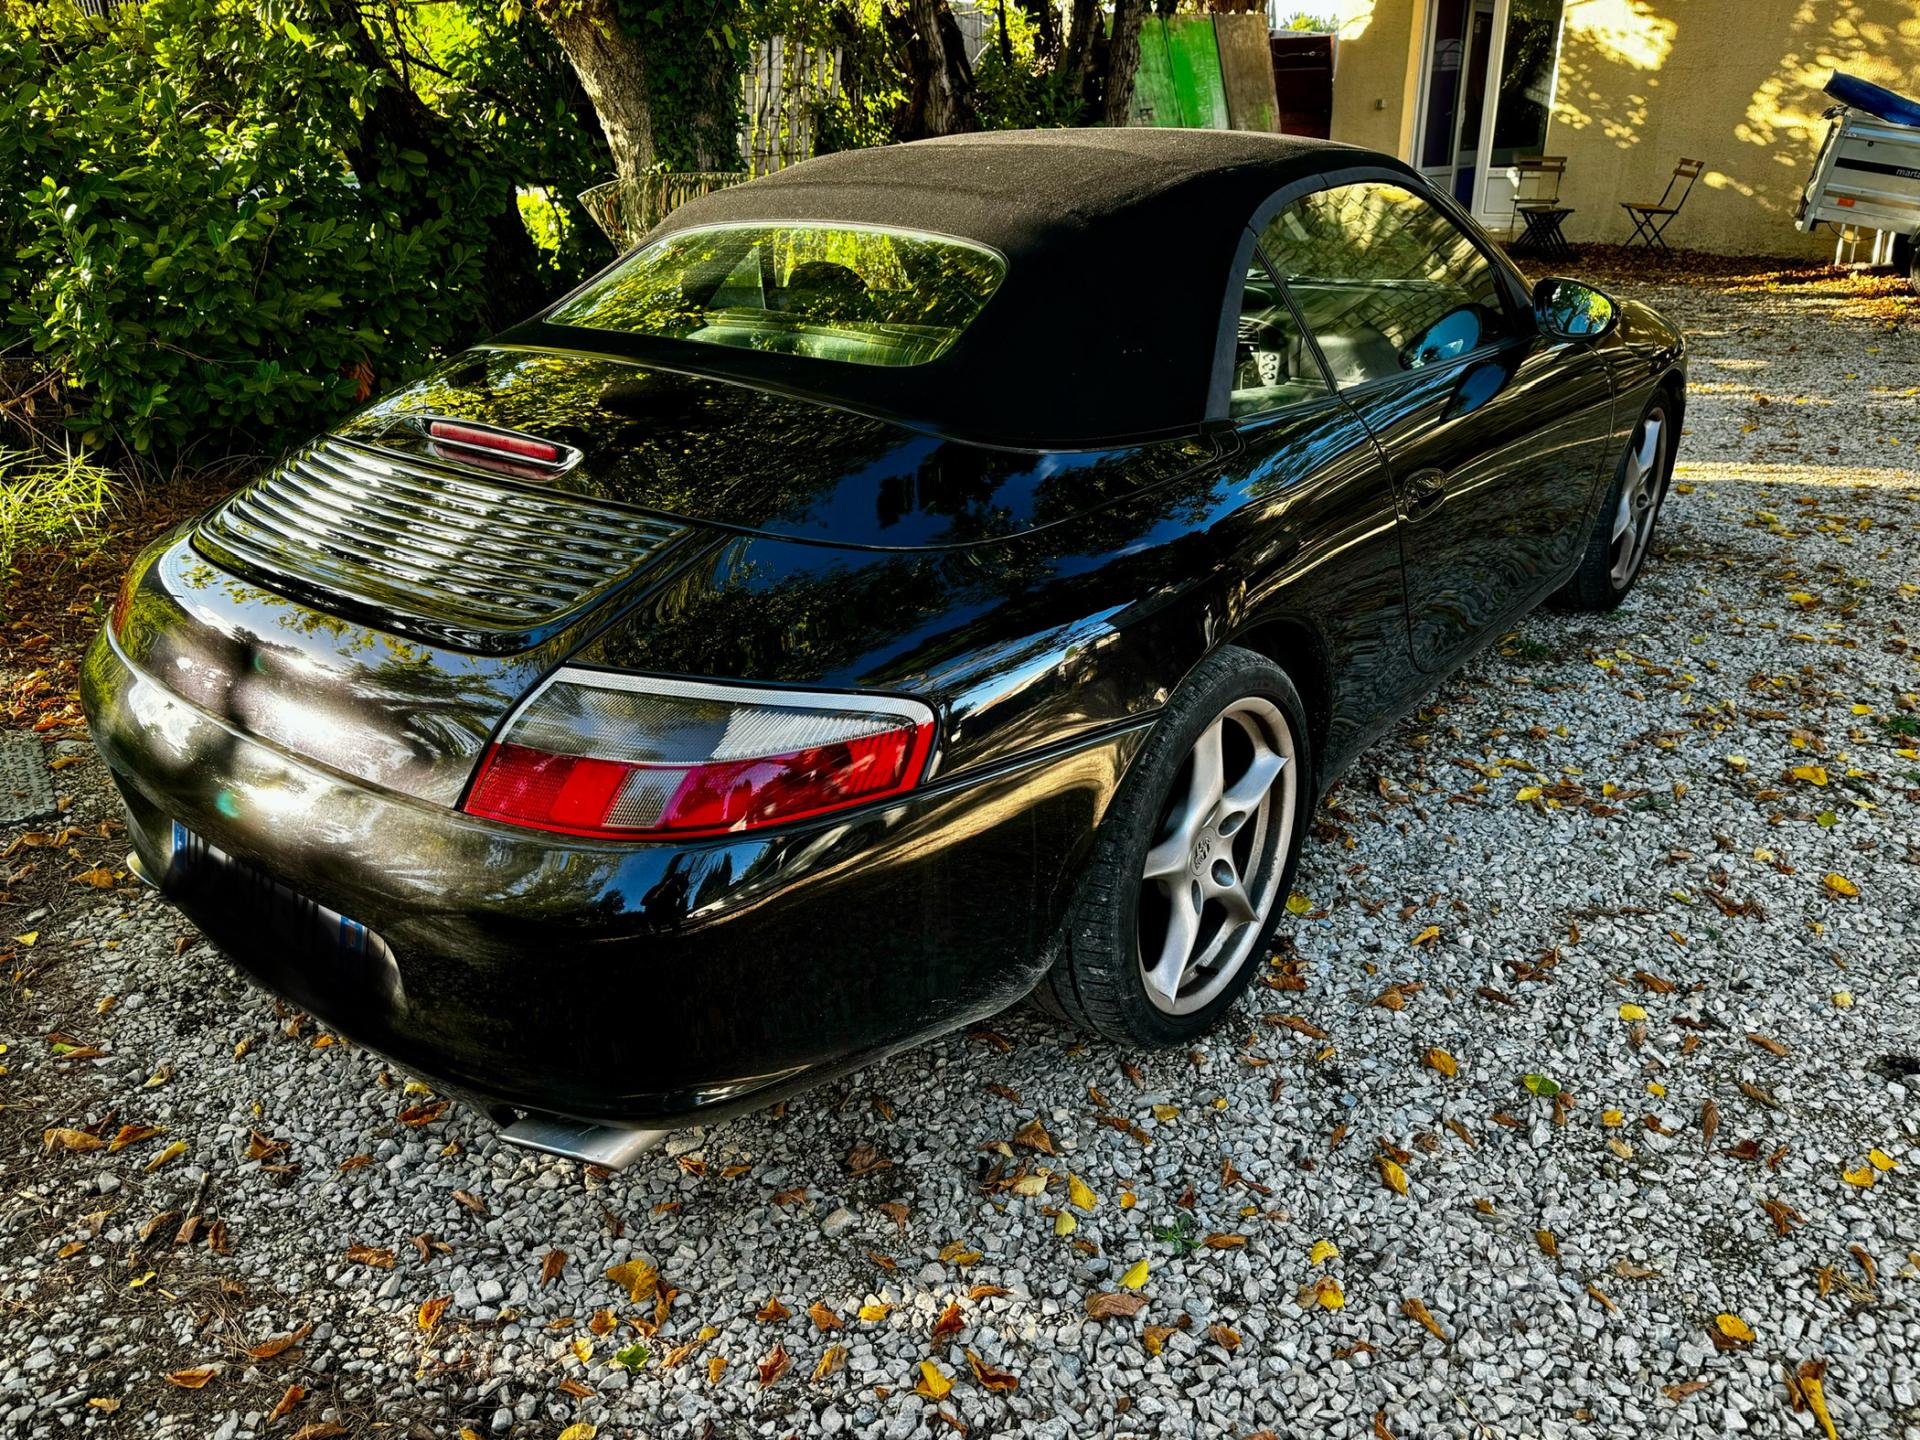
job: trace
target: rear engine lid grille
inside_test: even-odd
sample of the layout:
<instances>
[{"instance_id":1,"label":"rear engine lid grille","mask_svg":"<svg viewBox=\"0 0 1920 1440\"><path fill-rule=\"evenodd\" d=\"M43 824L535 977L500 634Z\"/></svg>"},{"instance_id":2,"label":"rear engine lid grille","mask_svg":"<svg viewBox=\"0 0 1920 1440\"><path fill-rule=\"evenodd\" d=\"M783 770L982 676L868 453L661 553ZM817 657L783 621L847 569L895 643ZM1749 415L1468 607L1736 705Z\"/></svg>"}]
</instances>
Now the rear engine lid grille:
<instances>
[{"instance_id":1,"label":"rear engine lid grille","mask_svg":"<svg viewBox=\"0 0 1920 1440\"><path fill-rule=\"evenodd\" d=\"M227 568L327 608L366 611L380 628L424 633L469 649L495 650L522 643L591 605L686 532L677 524L576 495L438 466L335 436L309 446L204 517L195 534L196 549Z\"/></svg>"}]
</instances>

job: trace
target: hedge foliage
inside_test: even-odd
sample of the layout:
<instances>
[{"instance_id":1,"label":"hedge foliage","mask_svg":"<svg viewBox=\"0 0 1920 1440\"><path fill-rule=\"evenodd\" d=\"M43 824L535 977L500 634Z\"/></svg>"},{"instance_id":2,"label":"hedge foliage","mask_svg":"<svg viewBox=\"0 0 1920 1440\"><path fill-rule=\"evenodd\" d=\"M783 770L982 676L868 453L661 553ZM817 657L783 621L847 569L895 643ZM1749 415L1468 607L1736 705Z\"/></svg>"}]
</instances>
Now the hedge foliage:
<instances>
[{"instance_id":1,"label":"hedge foliage","mask_svg":"<svg viewBox=\"0 0 1920 1440\"><path fill-rule=\"evenodd\" d=\"M471 130L471 142L428 153L367 134L366 118L393 74L324 23L328 10L288 0L266 9L252 0L145 0L101 20L62 3L0 0L0 355L31 350L64 378L79 406L70 423L90 446L116 439L142 455L172 455L192 442L266 447L328 421L367 393L476 335L486 308L487 217L514 205L515 175L498 160L517 123L501 105L467 107L447 122ZM605 167L585 144L588 173ZM510 302L523 311L540 297L519 295Z\"/></svg>"}]
</instances>

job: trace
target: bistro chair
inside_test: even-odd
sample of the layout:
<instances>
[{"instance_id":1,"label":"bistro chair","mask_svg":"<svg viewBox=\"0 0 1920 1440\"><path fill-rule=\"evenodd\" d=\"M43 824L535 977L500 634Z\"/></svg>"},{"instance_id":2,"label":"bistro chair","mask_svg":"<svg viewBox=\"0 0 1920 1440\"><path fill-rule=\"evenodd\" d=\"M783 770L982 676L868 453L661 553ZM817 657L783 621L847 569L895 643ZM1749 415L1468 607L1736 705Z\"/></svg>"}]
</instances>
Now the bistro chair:
<instances>
[{"instance_id":1,"label":"bistro chair","mask_svg":"<svg viewBox=\"0 0 1920 1440\"><path fill-rule=\"evenodd\" d=\"M1704 161L1682 158L1676 165L1659 200L1651 203L1620 202L1634 226L1634 233L1626 244L1630 247L1637 239L1651 249L1657 247L1670 253L1672 248L1663 240L1663 232L1682 209L1704 167ZM1678 199L1669 204L1675 185L1684 179L1686 183Z\"/></svg>"},{"instance_id":2,"label":"bistro chair","mask_svg":"<svg viewBox=\"0 0 1920 1440\"><path fill-rule=\"evenodd\" d=\"M1532 249L1549 256L1567 258L1575 253L1562 232L1563 221L1576 211L1560 203L1559 194L1567 163L1566 156L1541 156L1516 159L1508 170L1514 196L1508 233L1519 232L1510 244L1514 250Z\"/></svg>"}]
</instances>

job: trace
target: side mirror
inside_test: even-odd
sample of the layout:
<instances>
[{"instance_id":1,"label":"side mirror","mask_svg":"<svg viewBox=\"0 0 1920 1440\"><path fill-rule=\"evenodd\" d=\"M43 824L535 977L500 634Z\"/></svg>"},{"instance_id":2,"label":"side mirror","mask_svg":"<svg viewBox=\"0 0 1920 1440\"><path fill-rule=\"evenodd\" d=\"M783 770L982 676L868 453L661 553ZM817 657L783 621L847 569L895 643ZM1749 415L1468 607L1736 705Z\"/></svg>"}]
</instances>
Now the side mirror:
<instances>
[{"instance_id":1,"label":"side mirror","mask_svg":"<svg viewBox=\"0 0 1920 1440\"><path fill-rule=\"evenodd\" d=\"M1541 330L1556 339L1574 341L1597 338L1607 333L1618 320L1618 306L1604 293L1579 281L1565 278L1547 278L1537 283L1532 292L1534 311Z\"/></svg>"}]
</instances>

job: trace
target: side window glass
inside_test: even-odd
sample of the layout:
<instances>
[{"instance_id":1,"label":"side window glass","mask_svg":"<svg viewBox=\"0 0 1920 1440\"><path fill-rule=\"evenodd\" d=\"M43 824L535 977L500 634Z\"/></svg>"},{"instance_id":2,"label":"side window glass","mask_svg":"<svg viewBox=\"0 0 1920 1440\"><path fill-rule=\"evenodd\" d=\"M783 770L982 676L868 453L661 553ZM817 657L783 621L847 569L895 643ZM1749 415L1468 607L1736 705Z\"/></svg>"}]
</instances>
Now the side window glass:
<instances>
[{"instance_id":1,"label":"side window glass","mask_svg":"<svg viewBox=\"0 0 1920 1440\"><path fill-rule=\"evenodd\" d=\"M1291 310L1265 266L1257 258L1249 268L1242 293L1229 412L1234 417L1256 415L1329 392L1324 375Z\"/></svg>"},{"instance_id":2,"label":"side window glass","mask_svg":"<svg viewBox=\"0 0 1920 1440\"><path fill-rule=\"evenodd\" d=\"M1260 247L1282 277L1342 389L1452 359L1513 332L1496 273L1485 256L1450 218L1419 196L1389 183L1361 182L1309 194L1282 211L1260 234Z\"/></svg>"}]
</instances>

